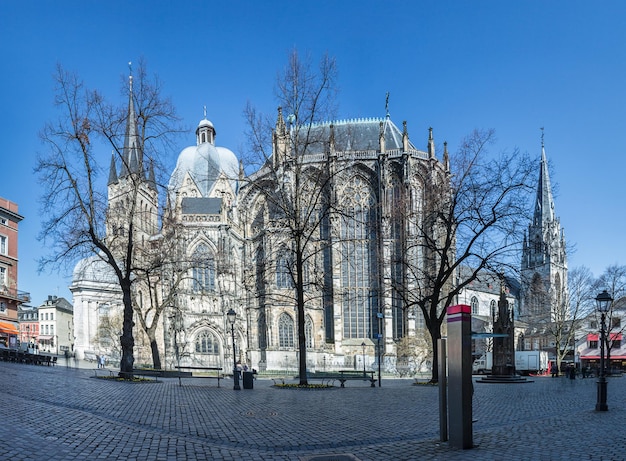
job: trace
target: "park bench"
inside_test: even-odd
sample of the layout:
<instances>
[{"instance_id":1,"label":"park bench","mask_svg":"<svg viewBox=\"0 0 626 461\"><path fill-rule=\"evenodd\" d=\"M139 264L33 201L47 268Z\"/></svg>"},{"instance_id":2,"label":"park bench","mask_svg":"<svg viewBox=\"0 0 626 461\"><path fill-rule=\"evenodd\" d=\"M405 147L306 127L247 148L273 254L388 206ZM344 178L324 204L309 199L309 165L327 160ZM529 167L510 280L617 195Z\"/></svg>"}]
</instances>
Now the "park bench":
<instances>
[{"instance_id":1,"label":"park bench","mask_svg":"<svg viewBox=\"0 0 626 461\"><path fill-rule=\"evenodd\" d=\"M158 382L158 378L164 376L164 370L160 369L145 368L141 368L139 369L133 369L133 376L153 377ZM124 374L120 372L120 376Z\"/></svg>"},{"instance_id":2,"label":"park bench","mask_svg":"<svg viewBox=\"0 0 626 461\"><path fill-rule=\"evenodd\" d=\"M158 378L164 376L164 370L156 369L140 369L133 369L132 376L151 377L156 381L158 381ZM131 375L131 373L122 372L116 369L100 368L95 368L94 371L96 377L100 376L100 374L106 375L108 373L109 376L116 376L125 377L125 375Z\"/></svg>"},{"instance_id":3,"label":"park bench","mask_svg":"<svg viewBox=\"0 0 626 461\"><path fill-rule=\"evenodd\" d=\"M105 368L97 368L95 369L94 370L94 376L97 377L101 375L99 374L104 374L108 373L109 376L114 376L114 372L118 370L109 369Z\"/></svg>"},{"instance_id":4,"label":"park bench","mask_svg":"<svg viewBox=\"0 0 626 461\"><path fill-rule=\"evenodd\" d=\"M323 384L330 384L336 380L340 382L340 387L345 388L345 382L349 380L359 380L370 381L371 387L375 387L374 371L339 370L335 372L330 372L316 373L308 375L306 379L321 380Z\"/></svg>"},{"instance_id":5,"label":"park bench","mask_svg":"<svg viewBox=\"0 0 626 461\"><path fill-rule=\"evenodd\" d=\"M224 375L221 367L210 367L188 366L177 366L174 368L178 369L179 386L182 386L181 378L198 378L217 379L217 384L220 388L220 379L224 379ZM194 374L194 371L200 373L198 374Z\"/></svg>"}]
</instances>

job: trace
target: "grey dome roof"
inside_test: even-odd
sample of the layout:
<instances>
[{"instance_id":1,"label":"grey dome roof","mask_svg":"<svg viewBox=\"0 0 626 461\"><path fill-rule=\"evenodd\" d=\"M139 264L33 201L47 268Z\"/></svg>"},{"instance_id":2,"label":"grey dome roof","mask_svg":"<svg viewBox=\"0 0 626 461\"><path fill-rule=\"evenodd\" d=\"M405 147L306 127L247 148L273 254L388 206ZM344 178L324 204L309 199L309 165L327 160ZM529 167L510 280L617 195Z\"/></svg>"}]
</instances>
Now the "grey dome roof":
<instances>
[{"instance_id":1,"label":"grey dome roof","mask_svg":"<svg viewBox=\"0 0 626 461\"><path fill-rule=\"evenodd\" d=\"M116 284L119 283L116 275L111 266L104 261L99 257L94 255L80 260L76 265L73 271L73 282L95 282Z\"/></svg>"},{"instance_id":2,"label":"grey dome roof","mask_svg":"<svg viewBox=\"0 0 626 461\"><path fill-rule=\"evenodd\" d=\"M218 177L223 173L231 181L231 185L235 191L239 168L238 161L234 153L229 149L222 147L218 147L210 142L204 142L197 145L184 148L179 155L175 169L171 176L169 184L169 190L173 197L182 185L185 174L189 173L203 197L207 197L210 193ZM210 121L203 119L198 128L205 126L213 127Z\"/></svg>"},{"instance_id":3,"label":"grey dome roof","mask_svg":"<svg viewBox=\"0 0 626 461\"><path fill-rule=\"evenodd\" d=\"M207 127L214 128L212 122L205 118L199 122L197 130L202 127Z\"/></svg>"}]
</instances>

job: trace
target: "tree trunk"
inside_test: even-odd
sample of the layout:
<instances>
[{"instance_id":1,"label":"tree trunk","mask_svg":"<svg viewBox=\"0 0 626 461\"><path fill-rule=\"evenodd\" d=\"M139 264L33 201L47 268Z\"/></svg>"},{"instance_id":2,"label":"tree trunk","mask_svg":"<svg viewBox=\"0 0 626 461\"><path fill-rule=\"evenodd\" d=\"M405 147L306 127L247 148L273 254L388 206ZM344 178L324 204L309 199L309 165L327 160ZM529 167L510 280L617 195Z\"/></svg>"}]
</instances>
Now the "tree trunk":
<instances>
[{"instance_id":1,"label":"tree trunk","mask_svg":"<svg viewBox=\"0 0 626 461\"><path fill-rule=\"evenodd\" d=\"M127 379L132 379L134 364L134 344L133 329L134 325L133 318L133 311L130 281L126 280L120 284L122 289L123 294L124 314L122 334L120 340L122 351L122 357L120 363L120 376Z\"/></svg>"},{"instance_id":2,"label":"tree trunk","mask_svg":"<svg viewBox=\"0 0 626 461\"><path fill-rule=\"evenodd\" d=\"M307 375L306 356L307 351L306 348L305 325L305 320L300 321L299 319L298 324L298 332L299 354L299 385L308 385ZM298 306L298 317L303 319L304 315L304 304Z\"/></svg>"},{"instance_id":3,"label":"tree trunk","mask_svg":"<svg viewBox=\"0 0 626 461\"><path fill-rule=\"evenodd\" d=\"M438 383L439 376L439 372L438 367L439 359L438 340L441 339L441 322L437 320L433 320L428 327L431 336L432 342L433 358L431 370L431 383Z\"/></svg>"},{"instance_id":4,"label":"tree trunk","mask_svg":"<svg viewBox=\"0 0 626 461\"><path fill-rule=\"evenodd\" d=\"M157 342L155 338L150 338L150 343L153 361L153 368L157 370L159 370L163 367L161 367L160 355Z\"/></svg>"},{"instance_id":5,"label":"tree trunk","mask_svg":"<svg viewBox=\"0 0 626 461\"><path fill-rule=\"evenodd\" d=\"M306 321L305 316L304 288L303 271L304 263L303 265L302 251L298 251L296 255L297 266L297 302L298 316L297 320L298 326L299 363L299 384L304 386L308 385L307 375L306 356L307 351L306 346L305 325Z\"/></svg>"}]
</instances>

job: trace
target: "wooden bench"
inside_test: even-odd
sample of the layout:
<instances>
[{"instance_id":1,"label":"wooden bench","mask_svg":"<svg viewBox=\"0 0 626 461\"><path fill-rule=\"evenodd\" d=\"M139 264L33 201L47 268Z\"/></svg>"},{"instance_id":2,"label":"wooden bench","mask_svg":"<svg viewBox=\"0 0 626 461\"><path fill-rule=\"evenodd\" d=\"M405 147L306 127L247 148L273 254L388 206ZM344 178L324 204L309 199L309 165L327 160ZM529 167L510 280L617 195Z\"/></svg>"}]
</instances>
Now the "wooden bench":
<instances>
[{"instance_id":1,"label":"wooden bench","mask_svg":"<svg viewBox=\"0 0 626 461\"><path fill-rule=\"evenodd\" d=\"M153 377L157 382L159 377L163 377L164 375L164 370L160 369L151 369L149 368L143 369L139 368L141 369L133 369L133 376L136 376ZM122 376L124 376L122 372L118 373Z\"/></svg>"},{"instance_id":2,"label":"wooden bench","mask_svg":"<svg viewBox=\"0 0 626 461\"><path fill-rule=\"evenodd\" d=\"M345 388L345 382L349 380L362 380L371 382L371 387L375 387L376 380L374 377L374 371L370 371L340 370L335 372L321 373L317 373L307 376L307 379L321 380L323 384L329 384L336 380L340 382L340 387Z\"/></svg>"},{"instance_id":3,"label":"wooden bench","mask_svg":"<svg viewBox=\"0 0 626 461\"><path fill-rule=\"evenodd\" d=\"M341 383L341 388L345 387L345 381L350 380L363 380L371 382L371 387L375 387L375 383L376 381L374 377L374 371L367 371L345 370L339 370L340 377L338 378Z\"/></svg>"},{"instance_id":4,"label":"wooden bench","mask_svg":"<svg viewBox=\"0 0 626 461\"><path fill-rule=\"evenodd\" d=\"M133 369L132 373L123 372L116 369L96 368L94 371L96 377L100 376L99 373L104 374L108 373L109 376L112 377L117 375L121 377L132 376L153 377L155 381L158 381L158 378L164 376L164 370L156 369Z\"/></svg>"},{"instance_id":5,"label":"wooden bench","mask_svg":"<svg viewBox=\"0 0 626 461\"><path fill-rule=\"evenodd\" d=\"M182 386L181 375L183 370L189 372L183 377L200 378L217 379L218 389L220 386L220 379L224 379L224 374L221 373L223 369L220 367L208 367L186 366L176 366L175 368L179 370L178 376L179 382L179 386ZM194 375L193 372L196 371L203 373L202 375ZM206 374L212 372L218 372L214 375Z\"/></svg>"},{"instance_id":6,"label":"wooden bench","mask_svg":"<svg viewBox=\"0 0 626 461\"><path fill-rule=\"evenodd\" d=\"M96 368L95 370L94 368L94 373L95 377L101 376L98 374L100 373L107 373L110 375L108 376L113 376L113 374L115 370L103 368Z\"/></svg>"}]
</instances>

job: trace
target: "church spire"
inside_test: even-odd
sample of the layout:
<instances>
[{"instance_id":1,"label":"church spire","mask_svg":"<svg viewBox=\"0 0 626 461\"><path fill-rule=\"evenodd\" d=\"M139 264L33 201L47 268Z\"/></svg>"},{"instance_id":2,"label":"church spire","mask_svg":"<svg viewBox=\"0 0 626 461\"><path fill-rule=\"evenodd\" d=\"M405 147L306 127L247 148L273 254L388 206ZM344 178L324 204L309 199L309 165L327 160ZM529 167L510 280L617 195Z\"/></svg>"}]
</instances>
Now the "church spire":
<instances>
[{"instance_id":1,"label":"church spire","mask_svg":"<svg viewBox=\"0 0 626 461\"><path fill-rule=\"evenodd\" d=\"M543 128L542 129L542 136L541 140L542 152L540 167L540 171L537 192L533 223L536 226L540 226L544 227L555 219L554 204L545 151Z\"/></svg>"},{"instance_id":2,"label":"church spire","mask_svg":"<svg viewBox=\"0 0 626 461\"><path fill-rule=\"evenodd\" d=\"M154 166L154 162L151 158L150 162L148 174L148 184L151 189L155 191L157 190L156 179Z\"/></svg>"},{"instance_id":3,"label":"church spire","mask_svg":"<svg viewBox=\"0 0 626 461\"><path fill-rule=\"evenodd\" d=\"M137 120L134 106L133 93L133 79L132 74L129 77L129 95L128 112L124 142L123 161L121 177L136 173L142 173L142 154L137 127Z\"/></svg>"},{"instance_id":4,"label":"church spire","mask_svg":"<svg viewBox=\"0 0 626 461\"><path fill-rule=\"evenodd\" d=\"M115 157L113 153L112 152L112 157L111 159L109 177L107 185L112 186L110 185L116 184L118 183L117 170L116 172Z\"/></svg>"}]
</instances>

